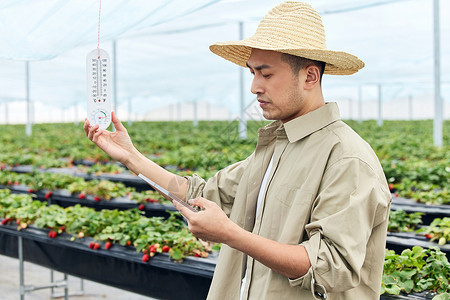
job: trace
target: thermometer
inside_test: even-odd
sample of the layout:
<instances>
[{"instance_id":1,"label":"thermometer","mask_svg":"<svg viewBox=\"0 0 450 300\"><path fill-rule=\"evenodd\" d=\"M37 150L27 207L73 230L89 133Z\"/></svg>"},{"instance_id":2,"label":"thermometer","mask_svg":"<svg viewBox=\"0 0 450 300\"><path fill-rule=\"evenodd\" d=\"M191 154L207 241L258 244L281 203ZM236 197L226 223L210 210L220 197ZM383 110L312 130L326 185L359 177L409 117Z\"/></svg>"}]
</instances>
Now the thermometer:
<instances>
[{"instance_id":1,"label":"thermometer","mask_svg":"<svg viewBox=\"0 0 450 300\"><path fill-rule=\"evenodd\" d=\"M95 49L88 54L86 59L87 75L87 118L92 126L98 124L100 129L107 129L111 122L111 112L112 108L111 93L111 85L110 58L107 52L102 49Z\"/></svg>"}]
</instances>

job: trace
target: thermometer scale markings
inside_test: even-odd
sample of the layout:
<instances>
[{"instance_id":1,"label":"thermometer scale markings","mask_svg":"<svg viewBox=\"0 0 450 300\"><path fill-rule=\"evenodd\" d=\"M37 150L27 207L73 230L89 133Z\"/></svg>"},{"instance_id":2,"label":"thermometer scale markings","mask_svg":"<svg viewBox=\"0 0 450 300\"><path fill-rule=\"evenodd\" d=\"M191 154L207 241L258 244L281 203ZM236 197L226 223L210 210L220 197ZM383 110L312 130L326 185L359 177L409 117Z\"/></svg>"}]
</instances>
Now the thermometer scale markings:
<instances>
[{"instance_id":1,"label":"thermometer scale markings","mask_svg":"<svg viewBox=\"0 0 450 300\"><path fill-rule=\"evenodd\" d=\"M101 102L101 83L102 74L101 72L101 68L100 55L97 59L96 63L97 65L97 94L98 102Z\"/></svg>"}]
</instances>

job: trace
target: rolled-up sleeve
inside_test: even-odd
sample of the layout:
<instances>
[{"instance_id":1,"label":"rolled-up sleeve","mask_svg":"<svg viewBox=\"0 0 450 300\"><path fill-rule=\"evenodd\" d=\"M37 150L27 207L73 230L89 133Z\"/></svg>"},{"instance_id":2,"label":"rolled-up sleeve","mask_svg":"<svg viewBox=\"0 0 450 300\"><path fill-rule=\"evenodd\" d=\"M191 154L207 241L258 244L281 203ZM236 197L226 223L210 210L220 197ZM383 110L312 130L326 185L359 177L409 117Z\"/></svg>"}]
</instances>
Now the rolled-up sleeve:
<instances>
[{"instance_id":1,"label":"rolled-up sleeve","mask_svg":"<svg viewBox=\"0 0 450 300\"><path fill-rule=\"evenodd\" d=\"M298 286L310 290L314 293L339 292L351 289L359 284L361 279L361 269L366 259L367 245L374 227L387 220L389 212L390 194L385 185L385 178L378 178L377 173L366 163L357 158L350 157L342 159L331 166L326 170L316 198L313 203L310 222L304 227L309 238L302 243L308 254L311 266L307 273L301 277L290 281L291 286Z\"/></svg>"}]
</instances>

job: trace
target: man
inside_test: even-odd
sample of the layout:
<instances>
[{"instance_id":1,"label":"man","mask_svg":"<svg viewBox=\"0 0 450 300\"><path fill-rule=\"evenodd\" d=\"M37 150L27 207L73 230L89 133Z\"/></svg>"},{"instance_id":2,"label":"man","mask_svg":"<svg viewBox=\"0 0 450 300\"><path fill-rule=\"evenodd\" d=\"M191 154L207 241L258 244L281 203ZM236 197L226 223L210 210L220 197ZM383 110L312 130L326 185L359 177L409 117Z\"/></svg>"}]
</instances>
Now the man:
<instances>
[{"instance_id":1,"label":"man","mask_svg":"<svg viewBox=\"0 0 450 300\"><path fill-rule=\"evenodd\" d=\"M84 128L89 138L113 158L119 160L136 173L142 173L202 210L195 214L177 203L173 204L188 220L189 229L199 238L223 243L208 299L379 299L384 256L386 230L391 198L380 163L368 144L340 120L338 108L335 103L325 103L321 88L322 73L335 74L353 74L365 65L358 58L348 53L326 50L324 32L320 17L312 7L301 2L287 1L273 8L263 19L253 37L240 41L213 44L210 49L215 53L239 65L248 67L253 76L251 91L256 95L264 117L275 121L260 130L256 149L251 156L218 172L214 177L206 181L195 175L189 178L181 178L166 171L144 157L134 148L124 128L114 114L115 133L98 130L98 126L90 127L87 121Z\"/></svg>"}]
</instances>

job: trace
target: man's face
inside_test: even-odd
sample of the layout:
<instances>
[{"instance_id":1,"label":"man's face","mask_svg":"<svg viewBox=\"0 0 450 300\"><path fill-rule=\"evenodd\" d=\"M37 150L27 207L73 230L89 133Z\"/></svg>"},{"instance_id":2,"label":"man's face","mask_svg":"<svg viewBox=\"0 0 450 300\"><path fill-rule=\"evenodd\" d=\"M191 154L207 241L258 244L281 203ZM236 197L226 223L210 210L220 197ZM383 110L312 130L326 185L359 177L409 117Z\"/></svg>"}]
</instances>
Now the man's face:
<instances>
[{"instance_id":1,"label":"man's face","mask_svg":"<svg viewBox=\"0 0 450 300\"><path fill-rule=\"evenodd\" d=\"M247 65L254 77L250 91L256 95L264 117L269 120L279 120L284 123L293 119L305 113L305 102L302 84L305 74L302 69L296 77L289 64L282 60L282 54L278 52L257 49L253 49L251 55L247 61Z\"/></svg>"}]
</instances>

